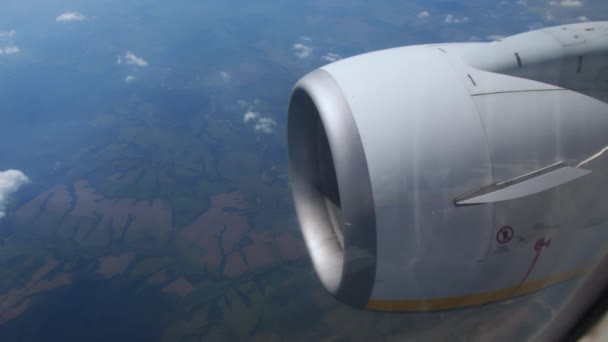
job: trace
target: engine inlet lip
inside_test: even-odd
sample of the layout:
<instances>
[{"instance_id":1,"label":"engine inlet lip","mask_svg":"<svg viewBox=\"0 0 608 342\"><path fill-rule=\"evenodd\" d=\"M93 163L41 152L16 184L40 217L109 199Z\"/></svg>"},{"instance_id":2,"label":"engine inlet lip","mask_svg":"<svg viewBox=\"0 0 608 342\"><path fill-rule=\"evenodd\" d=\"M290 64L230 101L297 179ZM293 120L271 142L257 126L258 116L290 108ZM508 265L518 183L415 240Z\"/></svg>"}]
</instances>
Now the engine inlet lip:
<instances>
[{"instance_id":1,"label":"engine inlet lip","mask_svg":"<svg viewBox=\"0 0 608 342\"><path fill-rule=\"evenodd\" d=\"M376 264L376 223L371 181L361 138L350 106L337 82L327 71L320 69L309 74L297 83L292 93L288 113L288 135L289 174L295 206L302 232L316 271L326 289L344 303L358 307L364 307L369 301L375 280ZM315 178L316 143L312 142L317 133L316 123L320 120L327 137L337 178L343 226L343 245L339 240L327 214L329 210L323 202L323 196L313 185Z\"/></svg>"}]
</instances>

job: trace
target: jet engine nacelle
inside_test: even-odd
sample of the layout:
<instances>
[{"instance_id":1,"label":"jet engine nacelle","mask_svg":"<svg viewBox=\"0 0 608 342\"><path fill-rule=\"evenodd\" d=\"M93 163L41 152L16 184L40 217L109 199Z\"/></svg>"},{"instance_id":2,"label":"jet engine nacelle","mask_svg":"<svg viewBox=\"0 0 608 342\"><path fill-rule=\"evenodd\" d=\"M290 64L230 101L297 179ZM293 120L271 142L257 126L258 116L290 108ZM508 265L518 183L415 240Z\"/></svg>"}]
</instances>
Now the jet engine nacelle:
<instances>
[{"instance_id":1,"label":"jet engine nacelle","mask_svg":"<svg viewBox=\"0 0 608 342\"><path fill-rule=\"evenodd\" d=\"M301 79L293 89L288 112L288 143L290 180L299 223L317 274L326 289L344 303L375 310L404 311L437 310L483 304L523 294L584 274L607 246L608 238L608 157L608 22L569 25L530 32L489 43L442 44L396 48L360 55L322 67Z\"/></svg>"}]
</instances>

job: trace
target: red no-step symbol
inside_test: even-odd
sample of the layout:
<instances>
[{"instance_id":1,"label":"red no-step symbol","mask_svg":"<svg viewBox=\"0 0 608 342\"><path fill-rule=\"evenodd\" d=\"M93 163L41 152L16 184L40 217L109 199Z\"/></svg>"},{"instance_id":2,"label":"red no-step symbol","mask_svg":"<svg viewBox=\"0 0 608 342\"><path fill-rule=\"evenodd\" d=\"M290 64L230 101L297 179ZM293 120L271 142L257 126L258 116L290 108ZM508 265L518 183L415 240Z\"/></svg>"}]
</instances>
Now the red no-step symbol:
<instances>
[{"instance_id":1,"label":"red no-step symbol","mask_svg":"<svg viewBox=\"0 0 608 342\"><path fill-rule=\"evenodd\" d=\"M499 244L505 244L511 241L514 236L514 229L510 226L503 226L505 227L500 228L497 233L496 235L496 239Z\"/></svg>"}]
</instances>

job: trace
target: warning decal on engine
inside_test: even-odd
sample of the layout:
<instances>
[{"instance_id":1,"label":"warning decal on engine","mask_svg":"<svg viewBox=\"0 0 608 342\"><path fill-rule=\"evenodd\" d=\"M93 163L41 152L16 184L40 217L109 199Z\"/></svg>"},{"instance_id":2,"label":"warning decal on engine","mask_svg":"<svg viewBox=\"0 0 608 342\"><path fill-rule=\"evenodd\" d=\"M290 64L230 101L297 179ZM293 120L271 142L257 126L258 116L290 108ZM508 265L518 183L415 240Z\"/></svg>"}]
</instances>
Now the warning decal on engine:
<instances>
[{"instance_id":1,"label":"warning decal on engine","mask_svg":"<svg viewBox=\"0 0 608 342\"><path fill-rule=\"evenodd\" d=\"M512 239L515 233L514 234L514 229L510 226L505 226L498 230L498 231L496 235L496 241L500 244L504 244L509 243Z\"/></svg>"}]
</instances>

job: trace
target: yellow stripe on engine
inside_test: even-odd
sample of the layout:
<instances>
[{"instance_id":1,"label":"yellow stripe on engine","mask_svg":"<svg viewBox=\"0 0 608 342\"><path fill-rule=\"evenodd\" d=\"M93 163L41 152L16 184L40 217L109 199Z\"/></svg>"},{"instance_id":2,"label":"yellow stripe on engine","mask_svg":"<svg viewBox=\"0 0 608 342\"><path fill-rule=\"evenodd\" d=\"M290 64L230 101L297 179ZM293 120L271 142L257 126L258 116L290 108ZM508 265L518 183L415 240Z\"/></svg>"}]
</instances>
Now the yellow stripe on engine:
<instances>
[{"instance_id":1,"label":"yellow stripe on engine","mask_svg":"<svg viewBox=\"0 0 608 342\"><path fill-rule=\"evenodd\" d=\"M461 296L421 300L370 300L365 308L380 311L429 311L453 309L480 305L503 300L533 292L555 284L581 276L591 270L591 266L586 266L575 270L550 276L546 278L532 281L519 285L503 289Z\"/></svg>"}]
</instances>

